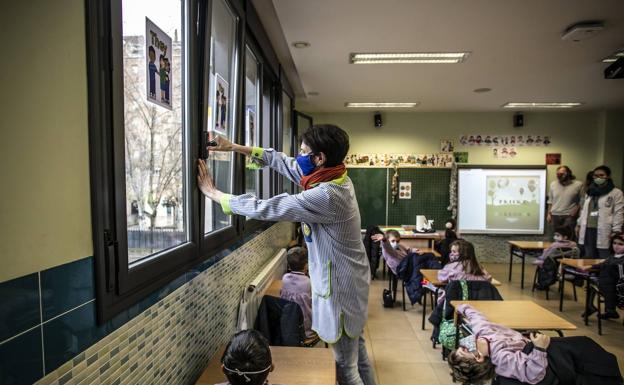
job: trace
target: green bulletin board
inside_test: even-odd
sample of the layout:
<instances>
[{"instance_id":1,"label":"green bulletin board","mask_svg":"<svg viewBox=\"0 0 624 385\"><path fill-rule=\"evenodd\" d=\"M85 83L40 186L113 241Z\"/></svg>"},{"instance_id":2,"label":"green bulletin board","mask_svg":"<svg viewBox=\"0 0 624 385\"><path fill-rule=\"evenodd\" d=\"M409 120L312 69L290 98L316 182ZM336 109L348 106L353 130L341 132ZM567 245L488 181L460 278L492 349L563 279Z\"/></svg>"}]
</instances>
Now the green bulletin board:
<instances>
[{"instance_id":1,"label":"green bulletin board","mask_svg":"<svg viewBox=\"0 0 624 385\"><path fill-rule=\"evenodd\" d=\"M416 215L424 215L429 219L433 219L435 230L442 230L446 220L450 217L450 213L447 209L449 202L449 189L451 170L444 168L399 168L399 182L412 182L412 198L404 200L398 198L392 205L390 186L393 169L379 168L348 168L348 175L353 181L362 219L362 229L372 225L414 225L416 221Z\"/></svg>"}]
</instances>

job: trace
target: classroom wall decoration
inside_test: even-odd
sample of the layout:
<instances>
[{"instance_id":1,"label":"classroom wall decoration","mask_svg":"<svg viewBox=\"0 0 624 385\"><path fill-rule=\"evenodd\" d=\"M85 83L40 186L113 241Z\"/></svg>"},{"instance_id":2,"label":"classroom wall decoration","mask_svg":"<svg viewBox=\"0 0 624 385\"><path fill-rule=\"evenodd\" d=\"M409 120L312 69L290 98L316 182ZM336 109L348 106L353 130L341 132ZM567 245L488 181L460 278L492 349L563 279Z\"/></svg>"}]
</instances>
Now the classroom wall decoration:
<instances>
[{"instance_id":1,"label":"classroom wall decoration","mask_svg":"<svg viewBox=\"0 0 624 385\"><path fill-rule=\"evenodd\" d=\"M440 151L444 153L448 153L453 152L454 148L454 144L452 140L451 140L444 139L440 141Z\"/></svg>"},{"instance_id":2,"label":"classroom wall decoration","mask_svg":"<svg viewBox=\"0 0 624 385\"><path fill-rule=\"evenodd\" d=\"M452 153L433 153L429 154L349 154L345 159L345 164L349 167L390 167L394 166L403 167L433 167L446 168L451 167L454 161L454 157Z\"/></svg>"},{"instance_id":3,"label":"classroom wall decoration","mask_svg":"<svg viewBox=\"0 0 624 385\"><path fill-rule=\"evenodd\" d=\"M498 147L503 146L507 147L528 146L549 146L552 142L550 136L546 135L494 135L472 134L470 135L462 135L459 139L459 143L463 146L485 146Z\"/></svg>"},{"instance_id":4,"label":"classroom wall decoration","mask_svg":"<svg viewBox=\"0 0 624 385\"><path fill-rule=\"evenodd\" d=\"M468 163L469 155L469 153L467 152L454 152L453 154L455 163Z\"/></svg>"},{"instance_id":5,"label":"classroom wall decoration","mask_svg":"<svg viewBox=\"0 0 624 385\"><path fill-rule=\"evenodd\" d=\"M515 147L496 147L492 149L492 154L494 158L499 159L512 159L518 156L517 148Z\"/></svg>"},{"instance_id":6,"label":"classroom wall decoration","mask_svg":"<svg viewBox=\"0 0 624 385\"><path fill-rule=\"evenodd\" d=\"M560 165L561 163L561 153L547 153L546 156L546 164L549 165Z\"/></svg>"},{"instance_id":7,"label":"classroom wall decoration","mask_svg":"<svg viewBox=\"0 0 624 385\"><path fill-rule=\"evenodd\" d=\"M172 97L171 93L172 88L170 75L171 71L171 61L172 39L150 20L146 16L146 76L147 74L146 88L147 100L160 106L172 110Z\"/></svg>"},{"instance_id":8,"label":"classroom wall decoration","mask_svg":"<svg viewBox=\"0 0 624 385\"><path fill-rule=\"evenodd\" d=\"M410 182L400 182L399 185L399 199L411 199L412 183Z\"/></svg>"}]
</instances>

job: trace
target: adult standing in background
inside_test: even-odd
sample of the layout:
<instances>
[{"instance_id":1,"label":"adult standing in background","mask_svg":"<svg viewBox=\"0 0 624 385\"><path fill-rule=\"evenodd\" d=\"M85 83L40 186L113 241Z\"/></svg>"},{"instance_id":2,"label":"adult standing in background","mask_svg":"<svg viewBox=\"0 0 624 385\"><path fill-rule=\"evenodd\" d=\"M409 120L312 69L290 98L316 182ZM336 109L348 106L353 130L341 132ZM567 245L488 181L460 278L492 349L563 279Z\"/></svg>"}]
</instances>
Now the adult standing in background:
<instances>
[{"instance_id":1,"label":"adult standing in background","mask_svg":"<svg viewBox=\"0 0 624 385\"><path fill-rule=\"evenodd\" d=\"M614 186L611 176L611 169L603 164L593 170L593 181L588 188L578 221L577 231L579 239L578 243L584 246L585 258L607 258L609 254L609 246L610 238L613 234L621 232L624 221L624 195L622 191Z\"/></svg>"},{"instance_id":2,"label":"adult standing in background","mask_svg":"<svg viewBox=\"0 0 624 385\"><path fill-rule=\"evenodd\" d=\"M349 136L339 127L331 125L318 125L310 128L302 135L301 152L295 159L272 149L253 148L232 143L220 136L216 139L217 145L212 151L234 151L253 158L264 166L268 166L302 187L302 193L291 195L284 193L265 200L259 199L251 194L233 196L217 190L204 162L198 161L198 185L203 194L213 201L220 203L225 213L242 215L255 219L270 221L289 221L302 222L302 229L309 255L308 263L312 289L312 328L322 340L332 345L336 362L338 383L342 385L375 385L375 374L368 358L362 333L367 319L370 268L361 238L361 220L354 189L343 162L349 148Z\"/></svg>"},{"instance_id":3,"label":"adult standing in background","mask_svg":"<svg viewBox=\"0 0 624 385\"><path fill-rule=\"evenodd\" d=\"M556 174L557 180L551 183L548 195L548 202L547 221L551 224L553 228L564 227L569 227L573 233L576 223L576 219L579 209L580 191L582 187L582 182L577 181L571 170L568 166L563 165L557 168Z\"/></svg>"}]
</instances>

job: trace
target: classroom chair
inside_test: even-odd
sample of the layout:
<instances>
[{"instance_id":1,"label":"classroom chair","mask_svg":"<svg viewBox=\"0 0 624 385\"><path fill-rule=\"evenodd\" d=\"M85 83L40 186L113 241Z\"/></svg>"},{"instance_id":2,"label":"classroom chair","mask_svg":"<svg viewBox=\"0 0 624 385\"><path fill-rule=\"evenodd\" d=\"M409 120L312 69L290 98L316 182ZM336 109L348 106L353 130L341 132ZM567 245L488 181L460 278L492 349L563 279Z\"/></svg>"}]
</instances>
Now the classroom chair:
<instances>
[{"instance_id":1,"label":"classroom chair","mask_svg":"<svg viewBox=\"0 0 624 385\"><path fill-rule=\"evenodd\" d=\"M538 276L540 272L547 264L547 260L554 262L555 268L555 272L553 281L548 286L545 290L546 294L546 299L549 300L549 296L550 286L554 285L555 283L559 282L559 290L561 290L561 284L559 280L558 274L556 273L559 269L559 260L563 258L569 258L578 259L580 256L580 252L579 248L576 247L572 248L562 248L558 249L544 260L544 265L540 266L536 266L535 272L533 280L532 291L533 293L538 287ZM576 285L573 285L574 300L577 301ZM568 278L563 278L571 282L575 279L568 274Z\"/></svg>"}]
</instances>

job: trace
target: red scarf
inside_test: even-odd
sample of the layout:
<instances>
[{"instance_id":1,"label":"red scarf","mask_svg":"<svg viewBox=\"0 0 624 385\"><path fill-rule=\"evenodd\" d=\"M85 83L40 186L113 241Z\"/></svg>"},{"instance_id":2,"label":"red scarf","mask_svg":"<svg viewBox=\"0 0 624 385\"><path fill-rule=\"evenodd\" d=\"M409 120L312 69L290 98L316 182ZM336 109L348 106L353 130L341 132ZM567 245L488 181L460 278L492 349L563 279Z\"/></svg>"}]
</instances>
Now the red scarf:
<instances>
[{"instance_id":1,"label":"red scarf","mask_svg":"<svg viewBox=\"0 0 624 385\"><path fill-rule=\"evenodd\" d=\"M312 174L302 177L300 181L300 185L306 190L315 187L318 183L331 181L340 177L346 172L346 167L342 163L338 165L333 167L323 168L313 172Z\"/></svg>"}]
</instances>

